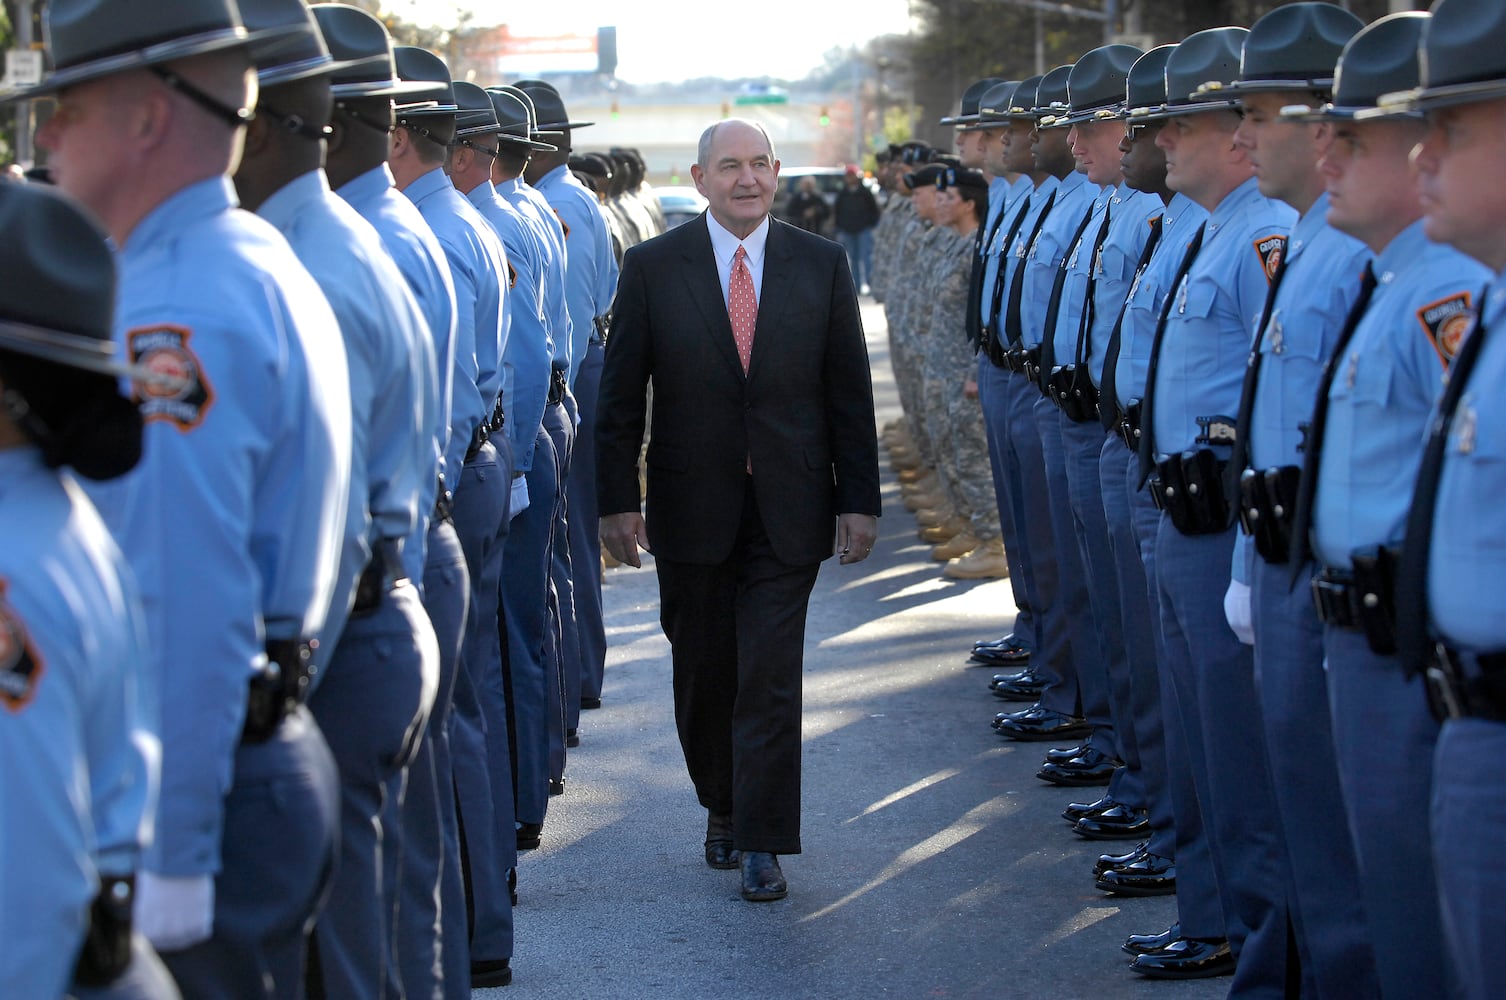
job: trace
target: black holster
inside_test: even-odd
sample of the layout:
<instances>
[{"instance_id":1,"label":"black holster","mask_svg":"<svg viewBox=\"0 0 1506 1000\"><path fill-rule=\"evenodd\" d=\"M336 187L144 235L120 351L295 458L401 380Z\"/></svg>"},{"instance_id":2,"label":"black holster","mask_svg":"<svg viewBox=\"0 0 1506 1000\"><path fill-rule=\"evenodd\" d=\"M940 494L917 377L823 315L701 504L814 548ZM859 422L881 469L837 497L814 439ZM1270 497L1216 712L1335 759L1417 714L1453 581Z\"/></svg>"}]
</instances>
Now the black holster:
<instances>
[{"instance_id":1,"label":"black holster","mask_svg":"<svg viewBox=\"0 0 1506 1000\"><path fill-rule=\"evenodd\" d=\"M380 539L374 547L371 558L359 578L350 617L356 618L368 615L379 607L383 598L404 577L401 559L402 539Z\"/></svg>"},{"instance_id":2,"label":"black holster","mask_svg":"<svg viewBox=\"0 0 1506 1000\"><path fill-rule=\"evenodd\" d=\"M1294 465L1260 470L1245 469L1239 479L1240 498L1239 519L1242 530L1253 538L1257 552L1267 563L1283 565L1289 561L1292 529L1301 471L1300 467Z\"/></svg>"},{"instance_id":3,"label":"black holster","mask_svg":"<svg viewBox=\"0 0 1506 1000\"><path fill-rule=\"evenodd\" d=\"M1371 546L1354 551L1351 555L1354 583L1359 595L1356 611L1360 626L1372 651L1379 655L1390 655L1396 653L1396 634L1395 579L1400 557L1399 547Z\"/></svg>"},{"instance_id":4,"label":"black holster","mask_svg":"<svg viewBox=\"0 0 1506 1000\"><path fill-rule=\"evenodd\" d=\"M1138 453L1141 430L1141 402L1138 398L1130 401L1126 406L1118 408L1118 417L1115 430L1120 439L1131 453Z\"/></svg>"},{"instance_id":5,"label":"black holster","mask_svg":"<svg viewBox=\"0 0 1506 1000\"><path fill-rule=\"evenodd\" d=\"M1223 474L1227 463L1217 458L1214 452L1207 448L1169 457L1156 465L1156 475L1149 482L1154 505L1167 514L1175 528L1184 535L1218 534L1229 527L1229 509L1223 490Z\"/></svg>"},{"instance_id":6,"label":"black holster","mask_svg":"<svg viewBox=\"0 0 1506 1000\"><path fill-rule=\"evenodd\" d=\"M1063 411L1067 418L1075 423L1085 423L1097 419L1098 388L1094 386L1085 368L1074 364L1055 367L1048 380L1051 397Z\"/></svg>"},{"instance_id":7,"label":"black holster","mask_svg":"<svg viewBox=\"0 0 1506 1000\"><path fill-rule=\"evenodd\" d=\"M263 669L252 676L249 682L247 707L242 736L242 743L263 743L273 735L282 721L305 700L312 672L312 644L307 640L291 639L287 640L267 640L265 646L268 663Z\"/></svg>"},{"instance_id":8,"label":"black holster","mask_svg":"<svg viewBox=\"0 0 1506 1000\"><path fill-rule=\"evenodd\" d=\"M75 963L74 980L77 985L94 988L106 987L120 977L131 964L132 910L134 895L134 877L103 877L98 893L91 904L89 925Z\"/></svg>"}]
</instances>

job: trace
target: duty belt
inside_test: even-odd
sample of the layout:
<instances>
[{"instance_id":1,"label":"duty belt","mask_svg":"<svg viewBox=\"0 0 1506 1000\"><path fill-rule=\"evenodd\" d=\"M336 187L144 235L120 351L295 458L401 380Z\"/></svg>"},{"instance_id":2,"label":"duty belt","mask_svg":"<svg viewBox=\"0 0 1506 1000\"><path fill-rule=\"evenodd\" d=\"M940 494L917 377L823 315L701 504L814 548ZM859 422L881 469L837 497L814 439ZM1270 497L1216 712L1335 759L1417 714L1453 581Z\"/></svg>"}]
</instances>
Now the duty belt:
<instances>
[{"instance_id":1,"label":"duty belt","mask_svg":"<svg viewBox=\"0 0 1506 1000\"><path fill-rule=\"evenodd\" d=\"M1141 430L1141 404L1139 399L1130 400L1127 407L1123 406L1116 407L1117 416L1115 430L1116 435L1131 453L1138 453Z\"/></svg>"},{"instance_id":2,"label":"duty belt","mask_svg":"<svg viewBox=\"0 0 1506 1000\"><path fill-rule=\"evenodd\" d=\"M378 541L373 548L371 557L359 578L350 617L356 618L368 615L379 607L384 596L405 580L402 562L402 539L386 538Z\"/></svg>"},{"instance_id":3,"label":"duty belt","mask_svg":"<svg viewBox=\"0 0 1506 1000\"><path fill-rule=\"evenodd\" d=\"M1097 420L1099 391L1085 370L1076 365L1065 365L1054 368L1047 382L1048 396L1061 408L1068 419L1076 423L1084 423Z\"/></svg>"},{"instance_id":4,"label":"duty belt","mask_svg":"<svg viewBox=\"0 0 1506 1000\"><path fill-rule=\"evenodd\" d=\"M553 367L551 370L550 385L546 402L549 406L562 403L565 397L568 381L568 368L562 367Z\"/></svg>"},{"instance_id":5,"label":"duty belt","mask_svg":"<svg viewBox=\"0 0 1506 1000\"><path fill-rule=\"evenodd\" d=\"M505 426L505 418L502 395L499 393L490 422L487 426L490 434L495 434L503 430Z\"/></svg>"},{"instance_id":6,"label":"duty belt","mask_svg":"<svg viewBox=\"0 0 1506 1000\"><path fill-rule=\"evenodd\" d=\"M432 512L432 521L436 523L453 521L453 498L451 493L446 487L445 479L441 473L437 478L437 485L434 508Z\"/></svg>"},{"instance_id":7,"label":"duty belt","mask_svg":"<svg viewBox=\"0 0 1506 1000\"><path fill-rule=\"evenodd\" d=\"M1030 381L1039 385L1041 349L1038 345L1030 348L1020 348L1021 354L1018 368L1013 370L1022 375Z\"/></svg>"},{"instance_id":8,"label":"duty belt","mask_svg":"<svg viewBox=\"0 0 1506 1000\"><path fill-rule=\"evenodd\" d=\"M488 421L483 421L474 431L463 460L465 464L470 464L478 455L482 446L488 441L490 434L490 429Z\"/></svg>"},{"instance_id":9,"label":"duty belt","mask_svg":"<svg viewBox=\"0 0 1506 1000\"><path fill-rule=\"evenodd\" d=\"M1395 621L1394 580L1401 553L1398 548L1370 546L1351 553L1352 570L1339 570L1325 567L1313 578L1311 586L1317 615L1325 625L1364 633L1371 651L1383 656L1395 653Z\"/></svg>"},{"instance_id":10,"label":"duty belt","mask_svg":"<svg viewBox=\"0 0 1506 1000\"><path fill-rule=\"evenodd\" d=\"M280 724L306 699L309 682L314 670L311 660L314 643L305 639L267 640L265 646L267 665L250 677L246 712L241 741L245 743L255 744L264 742L273 736Z\"/></svg>"},{"instance_id":11,"label":"duty belt","mask_svg":"<svg viewBox=\"0 0 1506 1000\"><path fill-rule=\"evenodd\" d=\"M1300 466L1290 465L1261 470L1245 469L1240 476L1239 522L1245 534L1252 536L1257 552L1267 563L1283 565L1289 561L1291 537L1301 471Z\"/></svg>"},{"instance_id":12,"label":"duty belt","mask_svg":"<svg viewBox=\"0 0 1506 1000\"><path fill-rule=\"evenodd\" d=\"M1425 685L1431 711L1439 721L1461 718L1476 718L1506 723L1506 650L1472 653L1458 650L1438 642L1431 661L1425 672Z\"/></svg>"},{"instance_id":13,"label":"duty belt","mask_svg":"<svg viewBox=\"0 0 1506 1000\"><path fill-rule=\"evenodd\" d=\"M1018 374L1024 373L1027 353L1027 349L1020 347L1013 347L1001 352L999 366L1013 373Z\"/></svg>"},{"instance_id":14,"label":"duty belt","mask_svg":"<svg viewBox=\"0 0 1506 1000\"><path fill-rule=\"evenodd\" d=\"M1174 527L1184 535L1218 534L1229 527L1228 510L1222 483L1226 462L1219 459L1209 448L1167 457L1157 463L1155 475L1148 481L1155 507L1166 513Z\"/></svg>"}]
</instances>

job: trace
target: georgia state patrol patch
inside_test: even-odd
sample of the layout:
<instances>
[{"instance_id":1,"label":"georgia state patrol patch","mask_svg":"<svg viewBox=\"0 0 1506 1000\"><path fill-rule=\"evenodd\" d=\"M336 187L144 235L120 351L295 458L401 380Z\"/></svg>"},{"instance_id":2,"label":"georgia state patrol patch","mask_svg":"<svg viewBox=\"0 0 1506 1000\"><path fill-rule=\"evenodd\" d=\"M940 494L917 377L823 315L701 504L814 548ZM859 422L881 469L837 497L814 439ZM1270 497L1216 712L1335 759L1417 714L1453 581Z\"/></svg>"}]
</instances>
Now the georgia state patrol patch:
<instances>
[{"instance_id":1,"label":"georgia state patrol patch","mask_svg":"<svg viewBox=\"0 0 1506 1000\"><path fill-rule=\"evenodd\" d=\"M1272 235L1253 240L1253 245L1261 261L1268 282L1274 280L1276 274L1279 269L1287 243L1287 237L1283 235Z\"/></svg>"},{"instance_id":2,"label":"georgia state patrol patch","mask_svg":"<svg viewBox=\"0 0 1506 1000\"><path fill-rule=\"evenodd\" d=\"M1451 363L1464 339L1474 326L1475 316L1471 308L1471 292L1463 291L1424 306L1416 311L1417 319L1433 347L1445 364Z\"/></svg>"},{"instance_id":3,"label":"georgia state patrol patch","mask_svg":"<svg viewBox=\"0 0 1506 1000\"><path fill-rule=\"evenodd\" d=\"M38 682L45 670L43 662L34 649L26 629L19 617L5 600L5 582L0 579L0 700L10 712L18 712L33 699Z\"/></svg>"},{"instance_id":4,"label":"georgia state patrol patch","mask_svg":"<svg viewBox=\"0 0 1506 1000\"><path fill-rule=\"evenodd\" d=\"M133 397L145 422L158 421L172 423L184 432L199 425L216 397L204 374L201 363L188 344L192 332L183 327L163 325L135 328L127 332L127 350L132 363L173 378L172 384L147 382L140 380L133 381Z\"/></svg>"}]
</instances>

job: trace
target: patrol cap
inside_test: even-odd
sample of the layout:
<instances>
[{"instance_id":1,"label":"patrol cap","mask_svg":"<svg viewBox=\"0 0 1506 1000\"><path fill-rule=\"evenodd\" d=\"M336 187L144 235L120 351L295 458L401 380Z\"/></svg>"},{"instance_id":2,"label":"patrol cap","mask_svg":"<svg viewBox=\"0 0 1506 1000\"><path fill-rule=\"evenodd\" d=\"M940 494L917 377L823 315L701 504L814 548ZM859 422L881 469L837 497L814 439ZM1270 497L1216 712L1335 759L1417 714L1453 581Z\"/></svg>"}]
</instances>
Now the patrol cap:
<instances>
[{"instance_id":1,"label":"patrol cap","mask_svg":"<svg viewBox=\"0 0 1506 1000\"><path fill-rule=\"evenodd\" d=\"M574 129L594 125L594 122L582 121L570 121L560 94L551 84L541 80L530 79L515 82L513 86L527 95L532 101L536 117L536 128L541 132Z\"/></svg>"},{"instance_id":2,"label":"patrol cap","mask_svg":"<svg viewBox=\"0 0 1506 1000\"><path fill-rule=\"evenodd\" d=\"M1342 7L1327 2L1297 2L1275 8L1257 20L1249 30L1242 48L1239 78L1231 82L1211 79L1198 88L1195 96L1242 96L1262 92L1304 90L1324 92L1332 89L1335 65L1344 46L1365 23Z\"/></svg>"},{"instance_id":3,"label":"patrol cap","mask_svg":"<svg viewBox=\"0 0 1506 1000\"><path fill-rule=\"evenodd\" d=\"M1380 106L1391 110L1427 110L1506 97L1506 50L1499 42L1506 37L1506 5L1497 0L1436 0L1431 9L1431 17L1423 31L1420 55L1420 82L1416 88L1384 95L1379 102Z\"/></svg>"},{"instance_id":4,"label":"patrol cap","mask_svg":"<svg viewBox=\"0 0 1506 1000\"><path fill-rule=\"evenodd\" d=\"M1340 57L1335 78L1333 100L1317 110L1299 105L1282 109L1282 118L1299 121L1313 121L1421 117L1419 112L1379 108L1380 95L1418 87L1420 79L1419 49L1424 28L1430 17L1426 12L1402 12L1383 17L1364 28L1349 41Z\"/></svg>"},{"instance_id":5,"label":"patrol cap","mask_svg":"<svg viewBox=\"0 0 1506 1000\"><path fill-rule=\"evenodd\" d=\"M989 90L984 96L986 100L980 102L980 119L992 124L1007 123L1016 120L1035 120L1032 111L1035 104L1035 96L1043 76L1035 75L1018 82L1006 91L1001 90L1004 85Z\"/></svg>"},{"instance_id":6,"label":"patrol cap","mask_svg":"<svg viewBox=\"0 0 1506 1000\"><path fill-rule=\"evenodd\" d=\"M904 176L904 182L907 188L914 190L927 187L934 187L938 178L942 176L948 168L940 163L929 163Z\"/></svg>"},{"instance_id":7,"label":"patrol cap","mask_svg":"<svg viewBox=\"0 0 1506 1000\"><path fill-rule=\"evenodd\" d=\"M1139 58L1131 68L1127 77L1125 101L1122 117L1131 117L1137 111L1143 112L1158 108L1166 103L1166 68L1169 58L1177 46L1173 44L1165 44L1151 49Z\"/></svg>"},{"instance_id":8,"label":"patrol cap","mask_svg":"<svg viewBox=\"0 0 1506 1000\"><path fill-rule=\"evenodd\" d=\"M1228 84L1238 79L1243 42L1249 31L1243 27L1227 26L1195 32L1175 46L1167 61L1165 73L1167 100L1161 105L1132 109L1130 121L1154 120L1220 110L1238 110L1238 98L1217 90L1200 97L1198 92L1210 82Z\"/></svg>"},{"instance_id":9,"label":"patrol cap","mask_svg":"<svg viewBox=\"0 0 1506 1000\"><path fill-rule=\"evenodd\" d=\"M976 81L967 88L959 103L959 113L954 116L946 116L939 120L939 124L956 126L959 130L969 130L978 126L981 95L994 85L1003 82L1001 78L987 77Z\"/></svg>"},{"instance_id":10,"label":"patrol cap","mask_svg":"<svg viewBox=\"0 0 1506 1000\"><path fill-rule=\"evenodd\" d=\"M989 185L986 177L978 170L962 167L945 167L937 176L934 183L938 190L945 190L949 188L970 188L983 191L987 191Z\"/></svg>"},{"instance_id":11,"label":"patrol cap","mask_svg":"<svg viewBox=\"0 0 1506 1000\"><path fill-rule=\"evenodd\" d=\"M238 0L243 22L249 31L282 29L288 32L286 41L255 57L259 85L264 87L293 82L332 72L335 65L312 13L304 0Z\"/></svg>"},{"instance_id":12,"label":"patrol cap","mask_svg":"<svg viewBox=\"0 0 1506 1000\"><path fill-rule=\"evenodd\" d=\"M929 163L933 153L931 146L918 141L912 140L903 144L902 163L913 165Z\"/></svg>"},{"instance_id":13,"label":"patrol cap","mask_svg":"<svg viewBox=\"0 0 1506 1000\"><path fill-rule=\"evenodd\" d=\"M334 62L330 75L331 91L336 98L383 97L406 96L432 89L428 81L405 81L398 79L394 64L392 40L384 24L376 17L362 9L343 3L320 3L310 7L322 38Z\"/></svg>"},{"instance_id":14,"label":"patrol cap","mask_svg":"<svg viewBox=\"0 0 1506 1000\"><path fill-rule=\"evenodd\" d=\"M1037 119L1041 127L1053 127L1070 109L1067 83L1073 68L1073 64L1065 64L1051 69L1041 78L1034 96L1034 103L1029 114Z\"/></svg>"},{"instance_id":15,"label":"patrol cap","mask_svg":"<svg viewBox=\"0 0 1506 1000\"><path fill-rule=\"evenodd\" d=\"M395 47L393 52L395 72L400 80L428 85L423 89L416 89L405 95L405 99L395 103L400 118L440 115L453 115L459 110L455 101L450 71L442 59L426 49L407 45Z\"/></svg>"},{"instance_id":16,"label":"patrol cap","mask_svg":"<svg viewBox=\"0 0 1506 1000\"><path fill-rule=\"evenodd\" d=\"M1073 66L1067 81L1069 112L1052 124L1067 126L1095 120L1118 120L1124 104L1129 71L1145 53L1139 47L1123 44L1110 44L1092 50L1082 56Z\"/></svg>"},{"instance_id":17,"label":"patrol cap","mask_svg":"<svg viewBox=\"0 0 1506 1000\"><path fill-rule=\"evenodd\" d=\"M498 123L498 138L500 142L525 147L530 150L555 151L556 146L530 138L529 108L522 95L513 88L493 87L486 90Z\"/></svg>"},{"instance_id":18,"label":"patrol cap","mask_svg":"<svg viewBox=\"0 0 1506 1000\"><path fill-rule=\"evenodd\" d=\"M54 69L36 86L4 92L0 100L12 101L50 94L77 84L134 69L151 67L194 56L239 48L249 49L254 57L286 40L287 29L253 31L246 28L234 0L156 0L148 13L134 0L53 0L44 7L42 26L44 41ZM226 116L248 122L250 110L223 108ZM181 83L164 80L178 90Z\"/></svg>"},{"instance_id":19,"label":"patrol cap","mask_svg":"<svg viewBox=\"0 0 1506 1000\"><path fill-rule=\"evenodd\" d=\"M6 278L0 285L0 348L83 370L161 384L177 384L179 380L119 360L112 332L116 282L115 262L104 234L72 200L47 185L0 182L0 229L7 237L0 241L0 271Z\"/></svg>"}]
</instances>

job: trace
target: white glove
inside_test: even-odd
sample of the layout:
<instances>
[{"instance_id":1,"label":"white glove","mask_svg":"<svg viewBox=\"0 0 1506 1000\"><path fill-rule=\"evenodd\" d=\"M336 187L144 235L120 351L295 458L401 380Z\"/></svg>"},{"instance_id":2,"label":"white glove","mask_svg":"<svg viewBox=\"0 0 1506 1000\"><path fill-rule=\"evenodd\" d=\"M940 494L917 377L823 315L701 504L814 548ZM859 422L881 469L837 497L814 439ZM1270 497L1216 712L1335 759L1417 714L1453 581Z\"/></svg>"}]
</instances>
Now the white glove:
<instances>
[{"instance_id":1,"label":"white glove","mask_svg":"<svg viewBox=\"0 0 1506 1000\"><path fill-rule=\"evenodd\" d=\"M510 499L510 519L516 517L528 508L530 503L528 490L525 476L518 476L512 480Z\"/></svg>"},{"instance_id":2,"label":"white glove","mask_svg":"<svg viewBox=\"0 0 1506 1000\"><path fill-rule=\"evenodd\" d=\"M137 875L133 915L134 925L158 951L175 951L185 949L208 939L212 934L214 902L214 883L211 875L169 877L142 870Z\"/></svg>"},{"instance_id":3,"label":"white glove","mask_svg":"<svg viewBox=\"0 0 1506 1000\"><path fill-rule=\"evenodd\" d=\"M1224 612L1229 626L1241 643L1253 646L1255 639L1253 629L1251 609L1251 592L1248 585L1232 579L1224 599Z\"/></svg>"}]
</instances>

